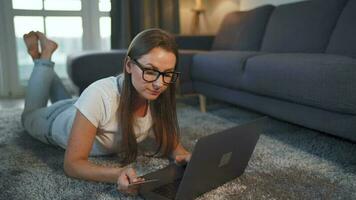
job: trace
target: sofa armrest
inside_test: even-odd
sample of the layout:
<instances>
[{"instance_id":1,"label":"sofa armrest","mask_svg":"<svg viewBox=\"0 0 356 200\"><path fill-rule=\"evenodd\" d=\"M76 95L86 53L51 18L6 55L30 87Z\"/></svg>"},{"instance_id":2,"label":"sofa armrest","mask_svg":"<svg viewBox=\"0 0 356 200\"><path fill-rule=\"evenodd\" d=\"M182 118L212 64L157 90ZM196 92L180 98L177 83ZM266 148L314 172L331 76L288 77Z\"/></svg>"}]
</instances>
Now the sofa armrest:
<instances>
[{"instance_id":1,"label":"sofa armrest","mask_svg":"<svg viewBox=\"0 0 356 200\"><path fill-rule=\"evenodd\" d=\"M179 62L177 67L177 71L181 72L179 80L178 93L182 95L187 94L193 94L194 92L191 76L191 69L193 62L193 58L195 54L200 53L205 51L197 50L179 50Z\"/></svg>"},{"instance_id":2,"label":"sofa armrest","mask_svg":"<svg viewBox=\"0 0 356 200\"><path fill-rule=\"evenodd\" d=\"M183 49L202 50L210 50L212 46L213 42L215 36L211 35L177 35L175 36L179 49Z\"/></svg>"},{"instance_id":3,"label":"sofa armrest","mask_svg":"<svg viewBox=\"0 0 356 200\"><path fill-rule=\"evenodd\" d=\"M122 50L113 50L101 52L82 52L78 54L74 54L67 57L67 70L69 77L72 81L79 89L80 94L88 86L95 81L105 77L114 76L122 72L122 68L124 59L126 55L126 50L120 49Z\"/></svg>"}]
</instances>

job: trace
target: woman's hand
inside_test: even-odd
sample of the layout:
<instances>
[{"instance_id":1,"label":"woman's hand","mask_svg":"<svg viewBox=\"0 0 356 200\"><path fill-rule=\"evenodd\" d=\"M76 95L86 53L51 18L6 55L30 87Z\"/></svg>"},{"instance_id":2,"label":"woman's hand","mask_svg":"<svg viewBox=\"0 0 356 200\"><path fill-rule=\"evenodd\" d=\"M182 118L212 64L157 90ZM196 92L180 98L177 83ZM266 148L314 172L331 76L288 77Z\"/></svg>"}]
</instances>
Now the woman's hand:
<instances>
[{"instance_id":1,"label":"woman's hand","mask_svg":"<svg viewBox=\"0 0 356 200\"><path fill-rule=\"evenodd\" d=\"M171 157L175 162L175 163L179 165L183 165L189 162L191 158L191 153L184 148L181 143L179 143L176 148L172 153Z\"/></svg>"},{"instance_id":2,"label":"woman's hand","mask_svg":"<svg viewBox=\"0 0 356 200\"><path fill-rule=\"evenodd\" d=\"M118 178L117 182L118 186L117 189L121 192L130 195L137 195L138 191L138 185L132 185L130 186L131 183L133 183L144 180L140 177L137 177L137 175L134 169L132 168L123 168Z\"/></svg>"},{"instance_id":3,"label":"woman's hand","mask_svg":"<svg viewBox=\"0 0 356 200\"><path fill-rule=\"evenodd\" d=\"M184 165L188 163L190 161L191 157L191 153L184 148L181 144L178 144L172 155L174 160L176 164L180 165Z\"/></svg>"},{"instance_id":4,"label":"woman's hand","mask_svg":"<svg viewBox=\"0 0 356 200\"><path fill-rule=\"evenodd\" d=\"M181 165L183 165L189 162L191 158L191 153L188 152L184 154L180 154L176 155L174 159L176 164Z\"/></svg>"}]
</instances>

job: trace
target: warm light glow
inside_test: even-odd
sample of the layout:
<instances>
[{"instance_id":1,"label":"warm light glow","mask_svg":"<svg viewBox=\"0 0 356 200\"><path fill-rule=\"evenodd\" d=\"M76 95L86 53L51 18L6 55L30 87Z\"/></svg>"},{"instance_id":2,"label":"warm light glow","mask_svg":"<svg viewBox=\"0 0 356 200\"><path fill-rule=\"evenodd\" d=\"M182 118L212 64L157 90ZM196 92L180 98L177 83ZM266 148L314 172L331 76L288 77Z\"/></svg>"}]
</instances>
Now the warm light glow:
<instances>
[{"instance_id":1,"label":"warm light glow","mask_svg":"<svg viewBox=\"0 0 356 200\"><path fill-rule=\"evenodd\" d=\"M196 6L194 7L197 9L202 9L202 0L196 0L195 3Z\"/></svg>"}]
</instances>

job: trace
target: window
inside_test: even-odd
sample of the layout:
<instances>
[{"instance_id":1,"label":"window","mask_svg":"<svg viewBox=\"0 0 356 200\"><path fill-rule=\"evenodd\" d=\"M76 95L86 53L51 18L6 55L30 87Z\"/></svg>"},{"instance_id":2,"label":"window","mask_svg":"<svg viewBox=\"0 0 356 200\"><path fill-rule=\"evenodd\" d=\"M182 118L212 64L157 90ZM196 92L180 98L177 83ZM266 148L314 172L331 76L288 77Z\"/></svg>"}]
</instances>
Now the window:
<instances>
[{"instance_id":1,"label":"window","mask_svg":"<svg viewBox=\"0 0 356 200\"><path fill-rule=\"evenodd\" d=\"M81 10L81 0L44 0L43 4L45 10L61 10L66 11L70 10L79 11Z\"/></svg>"},{"instance_id":2,"label":"window","mask_svg":"<svg viewBox=\"0 0 356 200\"><path fill-rule=\"evenodd\" d=\"M44 32L48 37L56 41L59 45L59 47L51 59L56 63L55 70L62 79L67 79L66 64L67 55L85 50L109 50L110 46L111 26L109 13L111 9L111 5L110 0L9 0L5 0L0 2L0 12L4 12L6 16L0 17L0 19L10 25L11 29L14 29L7 32L13 34L2 34L0 39L8 42L8 50L12 46L13 52L2 50L3 56L15 54L15 57L9 56L8 61L1 61L2 66L9 69L1 71L12 71L12 76L8 77L0 77L0 83L8 82L8 85L18 84L20 86L11 89L24 87L27 83L29 77L33 67L33 63L27 52L23 39L23 35L32 30ZM17 66L15 70L10 67L9 63L13 66ZM10 93L24 93L17 91L10 91ZM15 50L11 44L15 44Z\"/></svg>"},{"instance_id":3,"label":"window","mask_svg":"<svg viewBox=\"0 0 356 200\"><path fill-rule=\"evenodd\" d=\"M100 31L101 45L101 49L110 49L111 41L110 36L111 38L111 18L109 17L100 17Z\"/></svg>"}]
</instances>

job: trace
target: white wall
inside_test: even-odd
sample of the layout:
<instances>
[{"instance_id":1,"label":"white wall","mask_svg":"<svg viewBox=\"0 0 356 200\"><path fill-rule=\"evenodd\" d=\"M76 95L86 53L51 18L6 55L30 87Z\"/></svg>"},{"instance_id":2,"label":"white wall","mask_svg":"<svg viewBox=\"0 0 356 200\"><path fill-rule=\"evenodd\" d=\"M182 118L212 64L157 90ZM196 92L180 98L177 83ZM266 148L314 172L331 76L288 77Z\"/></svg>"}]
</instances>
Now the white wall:
<instances>
[{"instance_id":1,"label":"white wall","mask_svg":"<svg viewBox=\"0 0 356 200\"><path fill-rule=\"evenodd\" d=\"M293 2L303 1L305 0L240 0L240 10L248 10L262 5L269 4L274 5L278 5L285 4Z\"/></svg>"}]
</instances>

